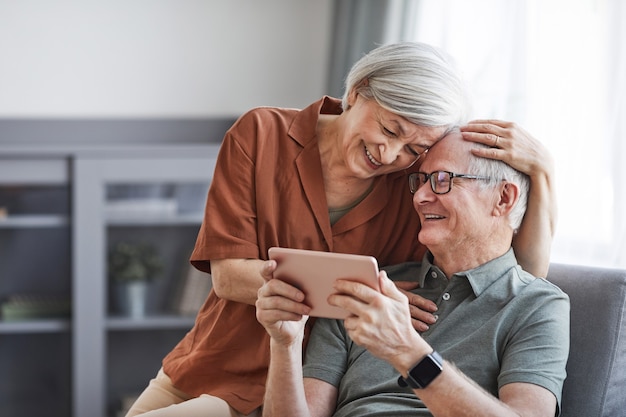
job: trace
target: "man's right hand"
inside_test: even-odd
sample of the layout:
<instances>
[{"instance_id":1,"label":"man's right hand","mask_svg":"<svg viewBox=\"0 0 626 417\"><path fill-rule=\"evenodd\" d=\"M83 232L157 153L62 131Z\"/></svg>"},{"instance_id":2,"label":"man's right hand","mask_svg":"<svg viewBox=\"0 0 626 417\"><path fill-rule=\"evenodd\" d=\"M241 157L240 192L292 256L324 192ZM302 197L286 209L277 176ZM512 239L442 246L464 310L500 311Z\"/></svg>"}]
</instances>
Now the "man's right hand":
<instances>
[{"instance_id":1,"label":"man's right hand","mask_svg":"<svg viewBox=\"0 0 626 417\"><path fill-rule=\"evenodd\" d=\"M270 260L263 263L261 273L265 281L258 291L256 306L256 318L264 327L274 342L284 345L291 345L302 342L305 324L309 316L310 308L303 303L305 296L303 292L283 281L273 278L273 273L276 268L276 261Z\"/></svg>"}]
</instances>

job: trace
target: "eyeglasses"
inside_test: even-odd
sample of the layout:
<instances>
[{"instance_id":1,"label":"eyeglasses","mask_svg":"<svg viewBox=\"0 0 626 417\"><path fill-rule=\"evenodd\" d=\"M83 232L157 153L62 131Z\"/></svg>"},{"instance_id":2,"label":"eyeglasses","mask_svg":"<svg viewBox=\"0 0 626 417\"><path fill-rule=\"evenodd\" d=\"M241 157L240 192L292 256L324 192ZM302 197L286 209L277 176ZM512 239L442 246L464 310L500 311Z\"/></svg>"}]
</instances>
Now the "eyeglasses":
<instances>
[{"instance_id":1,"label":"eyeglasses","mask_svg":"<svg viewBox=\"0 0 626 417\"><path fill-rule=\"evenodd\" d=\"M429 174L421 172L413 173L409 174L409 186L411 194L413 194L430 179L431 188L434 193L439 195L449 193L452 187L453 178L461 178L479 180L490 180L493 178L482 176L463 174L458 174L446 171L436 171Z\"/></svg>"}]
</instances>

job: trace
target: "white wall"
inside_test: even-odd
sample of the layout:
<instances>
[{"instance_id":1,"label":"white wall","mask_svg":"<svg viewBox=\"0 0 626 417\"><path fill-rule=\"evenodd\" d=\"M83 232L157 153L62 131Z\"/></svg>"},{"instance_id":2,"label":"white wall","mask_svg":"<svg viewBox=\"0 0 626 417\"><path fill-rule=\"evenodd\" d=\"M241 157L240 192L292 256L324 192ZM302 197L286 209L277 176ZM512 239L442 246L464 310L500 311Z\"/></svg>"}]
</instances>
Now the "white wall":
<instances>
[{"instance_id":1,"label":"white wall","mask_svg":"<svg viewBox=\"0 0 626 417\"><path fill-rule=\"evenodd\" d=\"M260 105L302 107L325 93L332 19L332 0L0 0L0 118L50 117L55 118L108 117L206 117L237 116L249 108Z\"/></svg>"}]
</instances>

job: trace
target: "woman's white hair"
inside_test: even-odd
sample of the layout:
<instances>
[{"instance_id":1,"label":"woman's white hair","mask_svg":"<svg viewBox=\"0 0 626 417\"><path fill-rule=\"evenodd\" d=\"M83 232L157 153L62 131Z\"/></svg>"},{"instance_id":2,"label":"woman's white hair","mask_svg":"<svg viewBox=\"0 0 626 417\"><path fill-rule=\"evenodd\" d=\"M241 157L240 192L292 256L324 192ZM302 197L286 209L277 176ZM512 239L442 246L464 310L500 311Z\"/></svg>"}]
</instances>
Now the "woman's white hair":
<instances>
[{"instance_id":1,"label":"woman's white hair","mask_svg":"<svg viewBox=\"0 0 626 417\"><path fill-rule=\"evenodd\" d=\"M431 127L445 126L451 129L466 123L469 111L467 94L461 78L457 72L450 57L435 47L423 43L411 42L403 42L381 46L373 50L356 62L347 76L345 90L342 103L344 110L348 109L348 96L353 89L366 99L373 99L385 109L399 115L416 124Z\"/></svg>"}]
</instances>

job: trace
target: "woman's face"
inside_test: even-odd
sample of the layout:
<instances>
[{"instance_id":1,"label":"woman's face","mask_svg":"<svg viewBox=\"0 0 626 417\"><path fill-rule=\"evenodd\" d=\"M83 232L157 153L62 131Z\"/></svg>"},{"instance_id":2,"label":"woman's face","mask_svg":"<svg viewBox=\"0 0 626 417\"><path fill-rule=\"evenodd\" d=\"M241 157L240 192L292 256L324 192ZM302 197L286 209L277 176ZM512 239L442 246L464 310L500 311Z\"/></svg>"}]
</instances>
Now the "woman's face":
<instances>
[{"instance_id":1,"label":"woman's face","mask_svg":"<svg viewBox=\"0 0 626 417\"><path fill-rule=\"evenodd\" d=\"M420 155L441 138L446 129L442 127L429 127L419 126L383 108L374 100L368 100L355 93L352 97L350 109L345 112L346 123L341 144L346 163L355 175L362 178L368 178L402 170L414 164Z\"/></svg>"}]
</instances>

